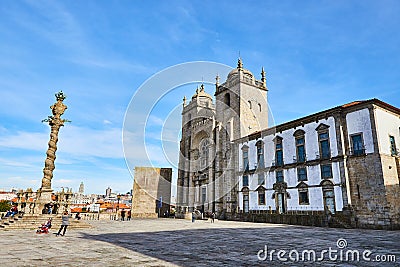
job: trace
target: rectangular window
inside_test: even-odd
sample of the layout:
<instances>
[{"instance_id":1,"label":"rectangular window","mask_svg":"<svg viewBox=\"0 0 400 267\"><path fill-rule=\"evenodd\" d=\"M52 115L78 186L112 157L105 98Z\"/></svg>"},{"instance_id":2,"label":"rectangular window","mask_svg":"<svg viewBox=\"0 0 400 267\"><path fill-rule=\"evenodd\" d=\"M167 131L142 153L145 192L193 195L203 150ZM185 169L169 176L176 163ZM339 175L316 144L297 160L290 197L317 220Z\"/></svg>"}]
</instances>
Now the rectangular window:
<instances>
[{"instance_id":1,"label":"rectangular window","mask_svg":"<svg viewBox=\"0 0 400 267\"><path fill-rule=\"evenodd\" d=\"M329 141L329 136L328 132L322 132L324 133L319 133L320 150L320 155L322 159L327 159L331 157Z\"/></svg>"},{"instance_id":2,"label":"rectangular window","mask_svg":"<svg viewBox=\"0 0 400 267\"><path fill-rule=\"evenodd\" d=\"M308 190L304 190L304 189L301 191L299 191L299 204L302 205L309 205L309 203Z\"/></svg>"},{"instance_id":3,"label":"rectangular window","mask_svg":"<svg viewBox=\"0 0 400 267\"><path fill-rule=\"evenodd\" d=\"M277 183L281 182L285 182L284 181L283 171L276 171L276 181Z\"/></svg>"},{"instance_id":4,"label":"rectangular window","mask_svg":"<svg viewBox=\"0 0 400 267\"><path fill-rule=\"evenodd\" d=\"M264 190L260 190L259 192L258 190L258 204L261 205L265 205L265 192Z\"/></svg>"},{"instance_id":5,"label":"rectangular window","mask_svg":"<svg viewBox=\"0 0 400 267\"><path fill-rule=\"evenodd\" d=\"M283 154L282 145L282 141L281 139L277 139L276 144L276 163L275 161L276 166L283 166Z\"/></svg>"},{"instance_id":6,"label":"rectangular window","mask_svg":"<svg viewBox=\"0 0 400 267\"><path fill-rule=\"evenodd\" d=\"M298 137L300 138L296 138L296 146L297 158L297 162L304 162L306 161L305 150L305 146L304 137Z\"/></svg>"},{"instance_id":7,"label":"rectangular window","mask_svg":"<svg viewBox=\"0 0 400 267\"><path fill-rule=\"evenodd\" d=\"M321 165L321 171L322 177L323 179L332 178L332 167L329 163L329 165Z\"/></svg>"},{"instance_id":8,"label":"rectangular window","mask_svg":"<svg viewBox=\"0 0 400 267\"><path fill-rule=\"evenodd\" d=\"M363 155L364 153L364 147L362 139L362 135L361 134L351 135L352 149L352 154L356 156Z\"/></svg>"},{"instance_id":9,"label":"rectangular window","mask_svg":"<svg viewBox=\"0 0 400 267\"><path fill-rule=\"evenodd\" d=\"M248 151L246 150L247 151L243 151L243 167L245 171L248 171L249 169L249 162L248 155Z\"/></svg>"},{"instance_id":10,"label":"rectangular window","mask_svg":"<svg viewBox=\"0 0 400 267\"><path fill-rule=\"evenodd\" d=\"M392 155L397 155L397 151L396 147L395 138L393 136L389 136L390 142L391 155L394 156Z\"/></svg>"},{"instance_id":11,"label":"rectangular window","mask_svg":"<svg viewBox=\"0 0 400 267\"><path fill-rule=\"evenodd\" d=\"M249 186L249 180L247 175L244 175L243 178L242 183L243 181L243 186Z\"/></svg>"},{"instance_id":12,"label":"rectangular window","mask_svg":"<svg viewBox=\"0 0 400 267\"><path fill-rule=\"evenodd\" d=\"M257 144L257 162L258 168L264 168L264 154L263 143L259 142L261 143Z\"/></svg>"},{"instance_id":13,"label":"rectangular window","mask_svg":"<svg viewBox=\"0 0 400 267\"><path fill-rule=\"evenodd\" d=\"M298 181L307 181L307 171L305 167L303 168L298 168L297 171Z\"/></svg>"},{"instance_id":14,"label":"rectangular window","mask_svg":"<svg viewBox=\"0 0 400 267\"><path fill-rule=\"evenodd\" d=\"M264 175L265 174L261 173L259 174L258 175L258 185L264 185L265 180Z\"/></svg>"}]
</instances>

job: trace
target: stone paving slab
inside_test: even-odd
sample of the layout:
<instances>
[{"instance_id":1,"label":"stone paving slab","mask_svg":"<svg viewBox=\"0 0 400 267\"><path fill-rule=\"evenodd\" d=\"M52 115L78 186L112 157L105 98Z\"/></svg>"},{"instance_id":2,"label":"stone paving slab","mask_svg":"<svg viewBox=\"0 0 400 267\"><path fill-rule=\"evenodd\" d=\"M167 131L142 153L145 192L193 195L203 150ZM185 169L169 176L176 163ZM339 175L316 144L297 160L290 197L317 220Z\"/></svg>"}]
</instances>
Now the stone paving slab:
<instances>
[{"instance_id":1,"label":"stone paving slab","mask_svg":"<svg viewBox=\"0 0 400 267\"><path fill-rule=\"evenodd\" d=\"M340 229L237 222L217 221L213 225L208 221L197 221L193 223L187 220L169 219L150 219L144 220L137 219L130 221L89 221L94 227L90 229L68 229L65 237L56 237L54 233L59 229L52 229L50 234L37 234L33 231L20 230L0 232L0 252L1 266L383 266L400 266L400 232L356 229ZM301 256L304 250L315 250L318 259L322 250L329 248L337 250L336 254L339 260L341 252L344 260L331 261L326 253L323 261L302 261ZM375 260L375 256L394 255L396 262L386 262L366 261L362 259L362 252L367 249L372 251L370 259ZM361 260L344 261L347 250L359 251ZM267 256L265 260L258 260L257 253L261 250L260 257L264 256L265 246L267 246ZM278 260L278 250L285 250L286 254L281 257L287 261ZM296 252L300 254L298 262L294 261ZM272 260L268 257L273 249ZM342 242L338 248L338 238ZM293 259L289 258L290 251ZM304 256L307 260L307 251Z\"/></svg>"}]
</instances>

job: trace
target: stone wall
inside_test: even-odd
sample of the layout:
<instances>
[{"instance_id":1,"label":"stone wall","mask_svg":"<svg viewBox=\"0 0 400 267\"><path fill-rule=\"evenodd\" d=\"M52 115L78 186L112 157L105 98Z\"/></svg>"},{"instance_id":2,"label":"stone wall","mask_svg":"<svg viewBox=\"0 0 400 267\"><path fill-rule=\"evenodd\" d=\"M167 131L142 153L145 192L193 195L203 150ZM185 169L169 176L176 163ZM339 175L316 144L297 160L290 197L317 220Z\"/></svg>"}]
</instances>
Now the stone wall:
<instances>
[{"instance_id":1,"label":"stone wall","mask_svg":"<svg viewBox=\"0 0 400 267\"><path fill-rule=\"evenodd\" d=\"M358 227L363 228L373 228L377 229L396 228L398 227L399 221L393 216L394 206L396 196L394 195L388 196L393 192L389 192L382 174L382 168L386 167L381 165L381 158L379 154L370 154L368 155L349 157L347 163L350 184L350 188L352 204L358 220ZM398 190L390 189L390 191L395 191L398 195Z\"/></svg>"},{"instance_id":2,"label":"stone wall","mask_svg":"<svg viewBox=\"0 0 400 267\"><path fill-rule=\"evenodd\" d=\"M323 227L346 227L340 224L335 224L332 216L328 216L323 213L307 214L271 214L267 212L258 212L256 213L225 213L225 220L240 221L250 222L265 223L284 224L295 225L312 226Z\"/></svg>"},{"instance_id":3,"label":"stone wall","mask_svg":"<svg viewBox=\"0 0 400 267\"><path fill-rule=\"evenodd\" d=\"M169 212L170 206L171 190L172 168L139 167L135 167L135 173L133 190L132 209L132 218L154 218L158 216L158 212L162 216L165 212ZM159 201L162 196L162 205L159 211Z\"/></svg>"}]
</instances>

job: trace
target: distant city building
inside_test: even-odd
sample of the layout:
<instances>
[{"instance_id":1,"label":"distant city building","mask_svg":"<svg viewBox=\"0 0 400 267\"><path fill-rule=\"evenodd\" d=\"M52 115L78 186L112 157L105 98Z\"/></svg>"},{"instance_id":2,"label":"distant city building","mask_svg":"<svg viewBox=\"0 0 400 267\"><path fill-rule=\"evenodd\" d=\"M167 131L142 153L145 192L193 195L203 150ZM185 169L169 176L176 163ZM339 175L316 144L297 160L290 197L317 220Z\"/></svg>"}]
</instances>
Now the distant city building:
<instances>
[{"instance_id":1,"label":"distant city building","mask_svg":"<svg viewBox=\"0 0 400 267\"><path fill-rule=\"evenodd\" d=\"M106 190L106 194L105 195L106 197L110 197L112 192L112 190L109 186Z\"/></svg>"},{"instance_id":2,"label":"distant city building","mask_svg":"<svg viewBox=\"0 0 400 267\"><path fill-rule=\"evenodd\" d=\"M132 202L132 217L156 218L159 215L169 214L170 210L171 189L172 169L168 168L139 167L135 167L135 172Z\"/></svg>"},{"instance_id":3,"label":"distant city building","mask_svg":"<svg viewBox=\"0 0 400 267\"><path fill-rule=\"evenodd\" d=\"M84 184L82 181L79 187L79 192L78 190L79 194L84 194Z\"/></svg>"},{"instance_id":4,"label":"distant city building","mask_svg":"<svg viewBox=\"0 0 400 267\"><path fill-rule=\"evenodd\" d=\"M71 204L73 204L76 208L76 205L89 204L94 203L97 201L98 197L99 196L95 194L85 195L84 192L84 184L85 183L81 182L77 193L74 193L71 199Z\"/></svg>"},{"instance_id":5,"label":"distant city building","mask_svg":"<svg viewBox=\"0 0 400 267\"><path fill-rule=\"evenodd\" d=\"M10 192L4 191L0 191L0 201L3 200L11 201L12 200L16 198L17 196L16 192Z\"/></svg>"}]
</instances>

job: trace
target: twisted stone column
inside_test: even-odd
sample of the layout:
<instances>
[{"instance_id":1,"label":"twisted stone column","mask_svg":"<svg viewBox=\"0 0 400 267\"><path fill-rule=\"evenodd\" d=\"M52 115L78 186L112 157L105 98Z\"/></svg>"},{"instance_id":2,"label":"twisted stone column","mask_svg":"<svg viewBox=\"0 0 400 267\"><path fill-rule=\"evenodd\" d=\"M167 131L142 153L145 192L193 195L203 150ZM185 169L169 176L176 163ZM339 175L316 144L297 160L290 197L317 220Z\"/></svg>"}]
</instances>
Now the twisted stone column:
<instances>
[{"instance_id":1,"label":"twisted stone column","mask_svg":"<svg viewBox=\"0 0 400 267\"><path fill-rule=\"evenodd\" d=\"M65 119L61 119L61 116L68 107L62 102L66 97L62 91L55 94L57 102L50 107L52 110L52 116L47 116L49 117L41 122L48 122L51 128L50 139L48 143L48 149L46 153L47 156L45 162L45 166L43 170L44 175L42 181L41 189L47 190L51 189L51 181L53 177L53 172L55 168L54 162L56 158L56 154L59 130L61 126L64 126L64 122L70 122Z\"/></svg>"}]
</instances>

